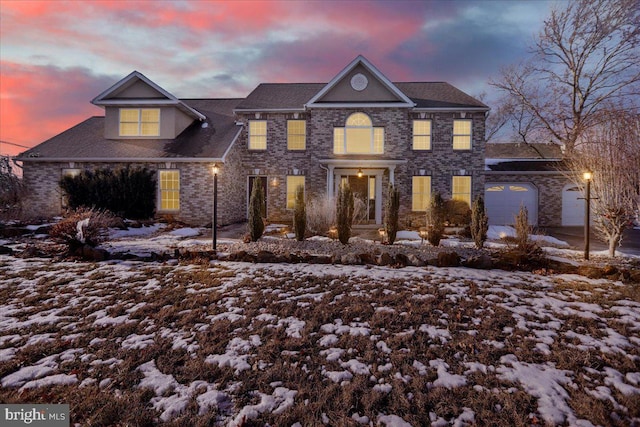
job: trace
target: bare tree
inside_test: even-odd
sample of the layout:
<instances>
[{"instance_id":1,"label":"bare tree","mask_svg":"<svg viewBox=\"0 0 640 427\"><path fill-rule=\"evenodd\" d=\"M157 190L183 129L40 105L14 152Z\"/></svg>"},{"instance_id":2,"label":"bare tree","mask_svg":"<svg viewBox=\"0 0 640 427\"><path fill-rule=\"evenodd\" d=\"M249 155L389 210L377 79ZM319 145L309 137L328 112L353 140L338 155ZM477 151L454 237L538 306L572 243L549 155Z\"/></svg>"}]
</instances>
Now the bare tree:
<instances>
[{"instance_id":1,"label":"bare tree","mask_svg":"<svg viewBox=\"0 0 640 427\"><path fill-rule=\"evenodd\" d=\"M599 113L600 124L585 132L584 141L570 161L570 165L575 174L573 178L576 183L583 184L581 172L589 170L593 171L591 186L591 205L594 213L593 224L599 237L609 245L609 255L613 257L617 247L621 244L624 230L630 226L640 210L640 115L613 110Z\"/></svg>"},{"instance_id":2,"label":"bare tree","mask_svg":"<svg viewBox=\"0 0 640 427\"><path fill-rule=\"evenodd\" d=\"M507 94L506 99L519 105L524 116L532 119L531 127L542 127L550 137L564 145L569 156L581 141L581 135L588 129L598 124L598 112L609 102L616 102L633 109L633 98L640 94L640 3L636 0L577 0L567 2L564 10L554 9L544 24L542 32L536 37L531 58L524 63L504 68L499 78L489 83Z\"/></svg>"}]
</instances>

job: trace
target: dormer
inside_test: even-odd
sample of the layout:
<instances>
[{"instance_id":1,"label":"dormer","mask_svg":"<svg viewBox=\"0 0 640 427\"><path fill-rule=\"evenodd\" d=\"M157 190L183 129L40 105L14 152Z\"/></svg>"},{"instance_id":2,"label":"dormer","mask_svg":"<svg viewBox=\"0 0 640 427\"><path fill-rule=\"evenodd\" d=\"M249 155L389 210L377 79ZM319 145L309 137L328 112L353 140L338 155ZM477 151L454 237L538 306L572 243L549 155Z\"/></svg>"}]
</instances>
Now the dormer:
<instances>
[{"instance_id":1,"label":"dormer","mask_svg":"<svg viewBox=\"0 0 640 427\"><path fill-rule=\"evenodd\" d=\"M105 108L105 138L110 139L174 139L183 131L196 120L204 121L206 117L177 98L150 80L138 71L134 71L92 100L92 104Z\"/></svg>"}]
</instances>

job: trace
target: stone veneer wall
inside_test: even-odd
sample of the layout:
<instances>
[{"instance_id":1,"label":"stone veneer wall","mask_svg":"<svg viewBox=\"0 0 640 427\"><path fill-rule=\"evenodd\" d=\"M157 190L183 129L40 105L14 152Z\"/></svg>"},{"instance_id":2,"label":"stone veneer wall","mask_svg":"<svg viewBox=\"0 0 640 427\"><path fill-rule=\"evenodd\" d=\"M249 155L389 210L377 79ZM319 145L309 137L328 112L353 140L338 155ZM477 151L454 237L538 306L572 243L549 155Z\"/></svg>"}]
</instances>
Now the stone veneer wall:
<instances>
[{"instance_id":1,"label":"stone veneer wall","mask_svg":"<svg viewBox=\"0 0 640 427\"><path fill-rule=\"evenodd\" d=\"M211 168L212 164L205 162L163 162L159 163L129 163L129 167L145 167L150 170L167 169L180 169L181 190L180 195L181 210L174 213L157 213L156 217L170 217L188 224L197 226L210 225L212 221L213 193L213 180ZM48 218L63 213L62 194L58 184L63 170L71 167L70 162L24 162L23 177L27 192L24 207L26 214L32 217ZM218 184L218 225L224 225L241 221L244 217L241 202L236 196L241 186L240 168L221 164ZM97 163L75 162L72 167L80 170L121 167L122 163ZM229 159L235 159L232 152Z\"/></svg>"},{"instance_id":2,"label":"stone veneer wall","mask_svg":"<svg viewBox=\"0 0 640 427\"><path fill-rule=\"evenodd\" d=\"M287 120L295 118L293 114L246 114L238 117L245 125L244 130L236 143L242 159L241 163L245 173L245 187L248 175L268 176L268 201L267 214L270 221L291 221L292 212L286 209L286 178L296 168L305 178L307 197L326 194L327 171L320 163L320 159L383 160L401 160L407 162L395 168L395 182L401 193L401 218L410 223L412 218L423 218L423 212L411 213L412 175L419 175L421 169L425 169L425 175L432 175L432 192L439 191L446 199L451 197L452 176L460 174L460 170L464 169L464 174L472 177L472 199L483 193L484 185L485 118L483 113L467 113L465 118L473 120L471 150L452 150L453 119L462 118L461 113L428 113L424 117L407 109L389 108L364 108L360 109L314 109L298 115L298 119L307 119L307 134L306 151L291 151L287 149ZM369 115L375 127L385 127L385 149L383 155L333 155L333 127L344 127L347 117L354 112L363 112ZM432 149L425 151L412 151L412 121L415 117L432 119ZM267 150L248 150L248 120L267 120ZM384 199L390 174L386 171L382 181Z\"/></svg>"},{"instance_id":3,"label":"stone veneer wall","mask_svg":"<svg viewBox=\"0 0 640 427\"><path fill-rule=\"evenodd\" d=\"M493 172L486 175L486 184L497 183L532 183L538 190L538 226L545 227L554 227L562 225L562 194L564 186L571 183L570 179L561 173L543 173L529 172L525 174L521 172L512 173L506 172L497 173Z\"/></svg>"}]
</instances>

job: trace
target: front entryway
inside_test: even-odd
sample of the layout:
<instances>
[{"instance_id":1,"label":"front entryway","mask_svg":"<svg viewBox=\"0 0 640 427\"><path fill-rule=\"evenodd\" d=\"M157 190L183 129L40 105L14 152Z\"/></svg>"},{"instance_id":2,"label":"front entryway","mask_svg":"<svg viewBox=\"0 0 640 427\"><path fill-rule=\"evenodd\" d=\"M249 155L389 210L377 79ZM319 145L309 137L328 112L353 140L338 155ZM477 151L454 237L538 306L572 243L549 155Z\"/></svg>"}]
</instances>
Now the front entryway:
<instances>
[{"instance_id":1,"label":"front entryway","mask_svg":"<svg viewBox=\"0 0 640 427\"><path fill-rule=\"evenodd\" d=\"M360 219L366 223L375 222L375 203L376 199L375 195L376 181L376 177L366 175L361 176L355 175L350 175L341 179L347 181L354 195L354 197L358 199L363 210L359 219Z\"/></svg>"}]
</instances>

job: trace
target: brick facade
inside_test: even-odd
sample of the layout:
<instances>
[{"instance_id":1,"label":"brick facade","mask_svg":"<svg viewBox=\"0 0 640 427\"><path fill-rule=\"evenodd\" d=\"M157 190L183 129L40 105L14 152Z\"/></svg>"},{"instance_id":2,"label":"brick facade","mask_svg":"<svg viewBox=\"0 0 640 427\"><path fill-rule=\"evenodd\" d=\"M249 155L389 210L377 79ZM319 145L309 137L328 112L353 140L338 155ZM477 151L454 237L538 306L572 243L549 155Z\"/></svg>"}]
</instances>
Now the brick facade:
<instances>
[{"instance_id":1,"label":"brick facade","mask_svg":"<svg viewBox=\"0 0 640 427\"><path fill-rule=\"evenodd\" d=\"M346 109L311 109L301 114L268 113L239 115L238 119L244 123L244 129L234 148L238 150L244 175L242 180L247 184L249 176L266 176L268 183L267 196L268 202L267 213L269 221L291 221L292 212L286 209L286 176L294 174L294 169L304 176L307 198L323 195L327 192L328 171L321 161L334 160L354 161L352 167L344 166L345 170L362 168L366 174L368 169L380 169L380 165L367 168L367 160L382 161L387 160L401 163L394 169L394 180L401 193L401 215L407 223L414 217L422 217L424 213L411 213L412 185L412 176L423 174L432 176L432 192L438 191L446 198L451 198L452 176L463 174L472 177L472 199L484 192L484 176L485 126L484 113L466 113L465 118L472 120L472 150L452 150L453 119L463 118L461 113L431 113L427 115L413 112L406 108L370 108ZM355 112L365 113L371 118L373 127L383 127L385 135L384 154L361 155L333 154L333 133L335 127L344 127L348 117ZM420 151L412 149L412 119L427 118L432 120L432 133L431 150ZM307 120L306 150L287 150L287 120L297 118ZM248 121L258 119L267 121L267 150L248 150ZM385 168L381 183L383 198L390 178L389 170ZM246 200L246 186L242 196Z\"/></svg>"}]
</instances>

